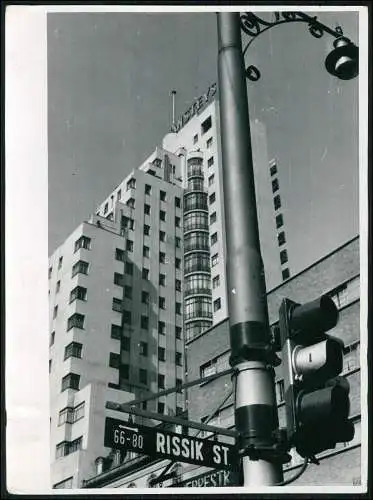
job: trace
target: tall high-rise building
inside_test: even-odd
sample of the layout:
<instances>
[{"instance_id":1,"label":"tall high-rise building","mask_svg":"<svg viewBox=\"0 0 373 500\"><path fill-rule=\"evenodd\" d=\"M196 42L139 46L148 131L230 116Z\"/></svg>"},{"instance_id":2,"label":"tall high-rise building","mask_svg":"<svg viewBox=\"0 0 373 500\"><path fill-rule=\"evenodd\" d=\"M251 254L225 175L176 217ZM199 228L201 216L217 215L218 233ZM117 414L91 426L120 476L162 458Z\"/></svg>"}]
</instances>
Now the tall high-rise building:
<instances>
[{"instance_id":1,"label":"tall high-rise building","mask_svg":"<svg viewBox=\"0 0 373 500\"><path fill-rule=\"evenodd\" d=\"M50 372L52 481L55 488L77 487L96 474L98 459L103 470L131 456L120 457L103 446L105 416L119 417L117 413L105 408L106 401L123 402L176 386L184 380L186 369L185 344L228 317L225 265L226 261L223 181L220 147L219 105L214 96L216 89L214 85L173 126L173 130L164 137L163 144L141 166L130 173L97 208L96 212L80 225L50 257L49 272L50 306ZM267 282L278 284L281 280L269 165L264 126L257 122L252 125L252 140L260 235ZM142 408L160 414L177 415L188 409L188 402L180 391L143 403Z\"/></svg>"}]
</instances>

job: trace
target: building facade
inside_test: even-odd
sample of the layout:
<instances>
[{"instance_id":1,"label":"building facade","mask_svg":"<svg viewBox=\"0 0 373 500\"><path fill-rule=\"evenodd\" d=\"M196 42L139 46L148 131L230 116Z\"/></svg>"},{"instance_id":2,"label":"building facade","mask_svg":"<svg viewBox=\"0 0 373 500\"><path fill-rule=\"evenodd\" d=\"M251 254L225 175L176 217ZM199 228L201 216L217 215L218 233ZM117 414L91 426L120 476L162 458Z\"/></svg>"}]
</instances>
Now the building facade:
<instances>
[{"instance_id":1,"label":"building facade","mask_svg":"<svg viewBox=\"0 0 373 500\"><path fill-rule=\"evenodd\" d=\"M220 147L220 124L218 99L212 100L217 86L211 86L200 107L189 112L189 116L164 137L162 147L158 147L140 167L131 172L103 201L92 216L80 225L51 256L49 265L50 315L50 374L52 483L57 488L81 486L83 480L88 481L97 474L96 459L103 458L102 471L118 465L118 457L103 446L105 416L121 417L104 409L107 401L124 402L179 385L189 370L186 357L191 340L227 320L226 262L223 181ZM273 193L264 126L256 121L252 126L252 140L260 236L267 283L281 283L275 215L273 211ZM176 392L142 403L142 409L160 414L179 415L188 410L194 392ZM203 372L207 374L215 368L207 364ZM124 460L135 460L134 454L129 454Z\"/></svg>"}]
</instances>

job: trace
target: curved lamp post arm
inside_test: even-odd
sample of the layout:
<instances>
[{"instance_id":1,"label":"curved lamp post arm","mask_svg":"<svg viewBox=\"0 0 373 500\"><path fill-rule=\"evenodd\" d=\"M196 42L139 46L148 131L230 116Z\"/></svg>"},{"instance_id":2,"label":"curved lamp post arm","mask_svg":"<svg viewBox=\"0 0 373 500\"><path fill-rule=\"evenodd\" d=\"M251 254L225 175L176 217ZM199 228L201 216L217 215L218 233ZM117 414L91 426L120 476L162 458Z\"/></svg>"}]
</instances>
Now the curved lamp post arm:
<instances>
[{"instance_id":1,"label":"curved lamp post arm","mask_svg":"<svg viewBox=\"0 0 373 500\"><path fill-rule=\"evenodd\" d=\"M334 47L334 53L338 48L337 59L331 57L331 64L327 64L327 70L336 76L343 79L349 79L357 75L357 70L358 49L349 39L344 36L342 28L338 26L334 29L331 28L317 20L316 16L313 17L301 12L293 12L286 11L282 12L274 12L274 20L270 21L263 19L251 12L247 12L240 15L240 23L242 31L250 37L243 51L243 57L252 43L259 35L272 28L279 25L284 24L299 22L307 23L310 34L316 38L321 38L325 32L335 38ZM343 76L346 71L339 71L334 66L337 61L346 51L356 62L356 72L351 69L348 73L348 78ZM247 78L253 81L257 81L260 77L260 71L255 66L251 65L246 69L246 74Z\"/></svg>"}]
</instances>

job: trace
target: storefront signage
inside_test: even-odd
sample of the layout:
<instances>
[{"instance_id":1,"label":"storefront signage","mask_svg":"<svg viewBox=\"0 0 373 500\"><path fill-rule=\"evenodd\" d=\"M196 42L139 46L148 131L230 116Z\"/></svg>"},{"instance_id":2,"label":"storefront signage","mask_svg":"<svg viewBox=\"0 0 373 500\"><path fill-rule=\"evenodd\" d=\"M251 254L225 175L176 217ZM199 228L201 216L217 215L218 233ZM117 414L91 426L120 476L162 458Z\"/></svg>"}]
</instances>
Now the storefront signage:
<instances>
[{"instance_id":1,"label":"storefront signage","mask_svg":"<svg viewBox=\"0 0 373 500\"><path fill-rule=\"evenodd\" d=\"M214 83L208 88L207 92L194 101L193 103L179 119L171 127L171 132L177 132L195 115L199 113L212 98L216 93L217 89L217 85L218 84Z\"/></svg>"},{"instance_id":2,"label":"storefront signage","mask_svg":"<svg viewBox=\"0 0 373 500\"><path fill-rule=\"evenodd\" d=\"M167 431L154 427L150 427L132 424L119 420L106 417L105 428L104 446L125 451L129 450L148 455L155 458L169 458L176 461L185 462L218 469L232 468L235 461L236 455L234 446L205 439L200 439L190 436L186 436Z\"/></svg>"}]
</instances>

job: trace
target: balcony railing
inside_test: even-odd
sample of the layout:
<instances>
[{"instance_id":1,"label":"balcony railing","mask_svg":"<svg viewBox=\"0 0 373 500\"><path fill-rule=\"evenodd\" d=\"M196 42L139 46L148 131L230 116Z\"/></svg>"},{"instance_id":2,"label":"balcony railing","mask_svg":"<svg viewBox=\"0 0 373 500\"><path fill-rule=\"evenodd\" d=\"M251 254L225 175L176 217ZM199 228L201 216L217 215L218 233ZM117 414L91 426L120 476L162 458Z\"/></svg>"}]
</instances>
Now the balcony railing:
<instances>
[{"instance_id":1,"label":"balcony railing","mask_svg":"<svg viewBox=\"0 0 373 500\"><path fill-rule=\"evenodd\" d=\"M185 289L184 293L184 297L187 297L193 295L198 295L198 294L210 296L212 295L212 292L210 288L196 286L191 288Z\"/></svg>"},{"instance_id":2,"label":"balcony railing","mask_svg":"<svg viewBox=\"0 0 373 500\"><path fill-rule=\"evenodd\" d=\"M184 242L184 253L197 250L206 251L210 252L209 251L209 244L207 240L206 242L200 241L196 241L198 242L193 242L187 243L189 242Z\"/></svg>"}]
</instances>

